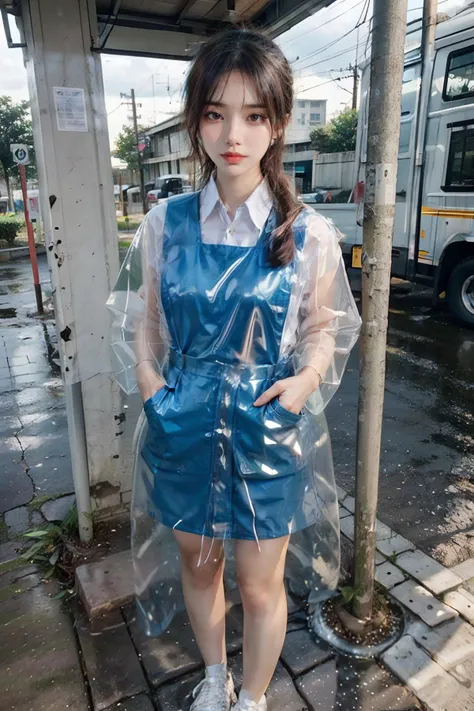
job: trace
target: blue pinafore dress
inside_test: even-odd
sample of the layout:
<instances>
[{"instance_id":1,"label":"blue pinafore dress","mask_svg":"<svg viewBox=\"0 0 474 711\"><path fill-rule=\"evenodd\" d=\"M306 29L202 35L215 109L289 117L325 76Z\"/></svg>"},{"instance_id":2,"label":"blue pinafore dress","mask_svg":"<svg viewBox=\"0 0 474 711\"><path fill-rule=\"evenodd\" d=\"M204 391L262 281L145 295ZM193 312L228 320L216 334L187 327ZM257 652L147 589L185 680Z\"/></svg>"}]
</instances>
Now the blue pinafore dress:
<instances>
[{"instance_id":1,"label":"blue pinafore dress","mask_svg":"<svg viewBox=\"0 0 474 711\"><path fill-rule=\"evenodd\" d=\"M290 358L280 359L280 344L292 292L298 253L303 249L305 237L304 221L297 219L294 225L295 258L290 264L275 269L268 262L268 244L276 219L273 209L255 246L245 247L203 243L200 230L199 193L174 198L168 203L164 228L160 274L160 298L170 337L170 346L162 368L166 384L144 404L148 428L140 446L142 471L149 500L149 514L167 527L212 538L259 540L284 536L311 525L320 516L314 473L314 447L327 430L324 417L315 417L305 409L297 415L284 408L276 398L260 408L252 403L277 380L294 375Z\"/></svg>"}]
</instances>

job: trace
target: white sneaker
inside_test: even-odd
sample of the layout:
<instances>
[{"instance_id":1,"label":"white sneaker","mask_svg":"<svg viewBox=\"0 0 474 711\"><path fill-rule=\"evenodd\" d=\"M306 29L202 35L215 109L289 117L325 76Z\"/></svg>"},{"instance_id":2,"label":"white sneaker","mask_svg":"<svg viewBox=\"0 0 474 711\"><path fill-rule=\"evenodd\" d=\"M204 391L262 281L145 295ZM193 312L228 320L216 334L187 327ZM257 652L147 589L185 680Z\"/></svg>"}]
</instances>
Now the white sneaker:
<instances>
[{"instance_id":1,"label":"white sneaker","mask_svg":"<svg viewBox=\"0 0 474 711\"><path fill-rule=\"evenodd\" d=\"M231 711L267 711L267 704L265 694L258 703L252 700L243 700L239 698L236 704Z\"/></svg>"},{"instance_id":2,"label":"white sneaker","mask_svg":"<svg viewBox=\"0 0 474 711\"><path fill-rule=\"evenodd\" d=\"M236 699L234 688L233 678L230 672L226 672L226 675L218 674L210 676L206 674L206 676L195 688L192 693L194 700L189 711L230 711L231 705Z\"/></svg>"}]
</instances>

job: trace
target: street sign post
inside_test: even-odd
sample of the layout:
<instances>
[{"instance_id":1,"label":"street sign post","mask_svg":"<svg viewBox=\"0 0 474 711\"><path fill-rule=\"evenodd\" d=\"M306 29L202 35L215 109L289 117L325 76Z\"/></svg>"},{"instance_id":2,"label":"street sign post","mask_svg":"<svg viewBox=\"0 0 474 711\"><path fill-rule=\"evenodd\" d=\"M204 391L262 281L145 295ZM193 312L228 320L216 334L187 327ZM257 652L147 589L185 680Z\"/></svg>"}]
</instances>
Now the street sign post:
<instances>
[{"instance_id":1,"label":"street sign post","mask_svg":"<svg viewBox=\"0 0 474 711\"><path fill-rule=\"evenodd\" d=\"M21 144L11 144L10 148L12 152L14 161L18 166L23 197L24 213L27 228L29 252L32 268L37 307L39 315L44 313L41 287L38 268L33 226L29 214L27 189L26 174L26 167L30 162L28 146Z\"/></svg>"}]
</instances>

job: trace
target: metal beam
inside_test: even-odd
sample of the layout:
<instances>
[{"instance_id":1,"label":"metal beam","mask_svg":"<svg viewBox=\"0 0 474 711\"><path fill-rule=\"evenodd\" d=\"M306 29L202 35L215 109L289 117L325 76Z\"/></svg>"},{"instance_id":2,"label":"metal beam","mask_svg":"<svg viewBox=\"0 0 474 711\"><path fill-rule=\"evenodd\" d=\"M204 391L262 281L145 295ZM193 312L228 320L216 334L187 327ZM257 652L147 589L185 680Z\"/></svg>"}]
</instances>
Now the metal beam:
<instances>
[{"instance_id":1,"label":"metal beam","mask_svg":"<svg viewBox=\"0 0 474 711\"><path fill-rule=\"evenodd\" d=\"M337 0L295 0L279 0L273 2L264 10L252 19L252 23L258 25L265 27L269 32L271 37L274 38L287 31L297 24L318 11L333 4Z\"/></svg>"},{"instance_id":2,"label":"metal beam","mask_svg":"<svg viewBox=\"0 0 474 711\"><path fill-rule=\"evenodd\" d=\"M177 24L181 24L180 23L184 16L192 7L192 6L196 4L197 0L184 0L184 2L181 7L181 8L178 12L177 20Z\"/></svg>"},{"instance_id":3,"label":"metal beam","mask_svg":"<svg viewBox=\"0 0 474 711\"><path fill-rule=\"evenodd\" d=\"M184 27L194 29L198 32L213 31L217 24L213 22L208 22L196 19L183 19L178 27L176 17L163 16L137 12L122 11L118 13L114 26L128 27L142 29L149 29L182 32ZM103 13L99 13L96 20L100 23L107 23L108 16Z\"/></svg>"},{"instance_id":4,"label":"metal beam","mask_svg":"<svg viewBox=\"0 0 474 711\"><path fill-rule=\"evenodd\" d=\"M99 45L102 50L105 46L108 38L114 27L116 23L122 0L115 0L113 10L109 14L103 28L102 29L99 38Z\"/></svg>"}]
</instances>

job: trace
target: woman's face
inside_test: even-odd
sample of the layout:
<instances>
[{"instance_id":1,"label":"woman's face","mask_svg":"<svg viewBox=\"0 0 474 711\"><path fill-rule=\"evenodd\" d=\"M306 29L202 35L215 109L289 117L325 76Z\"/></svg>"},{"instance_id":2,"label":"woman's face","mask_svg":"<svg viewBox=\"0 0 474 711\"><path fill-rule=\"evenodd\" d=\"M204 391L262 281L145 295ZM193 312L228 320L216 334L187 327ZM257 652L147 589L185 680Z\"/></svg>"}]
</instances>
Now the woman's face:
<instances>
[{"instance_id":1,"label":"woman's face","mask_svg":"<svg viewBox=\"0 0 474 711\"><path fill-rule=\"evenodd\" d=\"M267 151L272 139L272 131L268 117L264 107L260 105L251 81L238 72L232 72L218 86L212 98L216 103L209 103L205 108L200 124L200 134L204 150L217 167L218 173L222 176L236 177L256 169L260 172L260 161Z\"/></svg>"}]
</instances>

